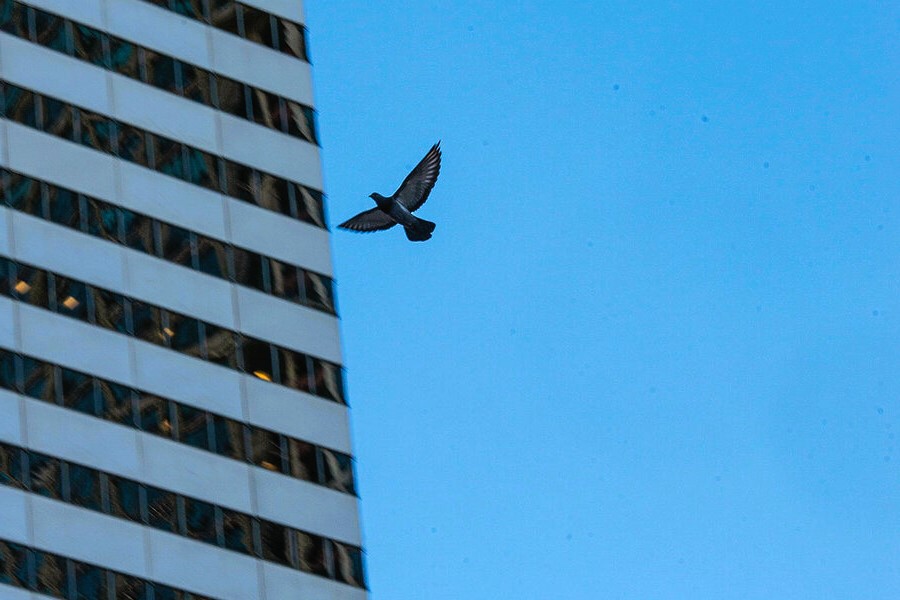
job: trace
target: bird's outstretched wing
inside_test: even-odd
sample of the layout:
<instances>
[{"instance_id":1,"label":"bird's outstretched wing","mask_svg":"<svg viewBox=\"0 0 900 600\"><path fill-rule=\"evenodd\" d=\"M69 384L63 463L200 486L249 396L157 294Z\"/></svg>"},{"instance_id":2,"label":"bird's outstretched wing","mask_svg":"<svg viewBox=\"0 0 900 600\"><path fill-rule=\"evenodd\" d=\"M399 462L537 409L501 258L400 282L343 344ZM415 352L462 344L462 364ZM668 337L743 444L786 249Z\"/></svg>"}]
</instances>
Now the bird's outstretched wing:
<instances>
[{"instance_id":1,"label":"bird's outstretched wing","mask_svg":"<svg viewBox=\"0 0 900 600\"><path fill-rule=\"evenodd\" d=\"M386 230L398 223L388 215L376 207L372 209L362 212L342 223L338 227L359 232L369 232Z\"/></svg>"},{"instance_id":2,"label":"bird's outstretched wing","mask_svg":"<svg viewBox=\"0 0 900 600\"><path fill-rule=\"evenodd\" d=\"M404 180L393 196L412 213L425 203L439 175L441 163L441 157L440 142L437 142Z\"/></svg>"}]
</instances>

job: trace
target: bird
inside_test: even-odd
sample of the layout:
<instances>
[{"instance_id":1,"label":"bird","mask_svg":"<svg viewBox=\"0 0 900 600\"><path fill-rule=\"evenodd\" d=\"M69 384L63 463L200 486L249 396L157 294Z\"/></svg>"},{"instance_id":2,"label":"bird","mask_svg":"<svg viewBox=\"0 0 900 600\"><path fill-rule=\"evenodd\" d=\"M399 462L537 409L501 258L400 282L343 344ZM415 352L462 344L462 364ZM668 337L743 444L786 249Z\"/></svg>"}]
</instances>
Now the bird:
<instances>
[{"instance_id":1,"label":"bird","mask_svg":"<svg viewBox=\"0 0 900 600\"><path fill-rule=\"evenodd\" d=\"M392 196L386 197L374 192L368 196L375 201L376 207L362 212L340 224L338 227L357 232L369 232L386 230L399 223L404 229L409 241L424 241L430 239L436 227L434 222L419 218L412 214L425 203L439 175L441 163L440 141L433 145L423 158L407 176Z\"/></svg>"}]
</instances>

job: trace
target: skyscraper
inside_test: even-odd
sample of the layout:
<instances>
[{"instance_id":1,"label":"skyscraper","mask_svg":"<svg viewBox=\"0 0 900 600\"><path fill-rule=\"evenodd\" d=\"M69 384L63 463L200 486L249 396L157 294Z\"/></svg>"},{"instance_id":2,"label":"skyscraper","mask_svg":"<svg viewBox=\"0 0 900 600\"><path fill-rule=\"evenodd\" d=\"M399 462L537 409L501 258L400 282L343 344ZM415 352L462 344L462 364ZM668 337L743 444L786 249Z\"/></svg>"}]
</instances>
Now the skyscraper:
<instances>
[{"instance_id":1,"label":"skyscraper","mask_svg":"<svg viewBox=\"0 0 900 600\"><path fill-rule=\"evenodd\" d=\"M358 514L327 229L322 204L322 179L301 1L293 0L0 0L0 481L0 598L33 598L30 591L61 598L348 599L366 598Z\"/></svg>"}]
</instances>

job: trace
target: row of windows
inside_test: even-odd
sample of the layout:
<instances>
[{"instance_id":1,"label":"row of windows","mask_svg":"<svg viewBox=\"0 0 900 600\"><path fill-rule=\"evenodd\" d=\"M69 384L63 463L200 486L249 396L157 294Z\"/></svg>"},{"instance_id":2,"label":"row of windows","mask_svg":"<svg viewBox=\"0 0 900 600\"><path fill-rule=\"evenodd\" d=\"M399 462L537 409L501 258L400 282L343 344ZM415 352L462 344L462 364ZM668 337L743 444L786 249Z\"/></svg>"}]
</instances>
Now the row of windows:
<instances>
[{"instance_id":1,"label":"row of windows","mask_svg":"<svg viewBox=\"0 0 900 600\"><path fill-rule=\"evenodd\" d=\"M250 374L260 379L310 393L329 400L345 403L341 367L333 363L243 335L225 328L112 292L74 279L0 257L0 294L86 322L121 333L198 358Z\"/></svg>"},{"instance_id":2,"label":"row of windows","mask_svg":"<svg viewBox=\"0 0 900 600\"><path fill-rule=\"evenodd\" d=\"M325 227L322 193L287 180L226 159L162 136L0 80L0 117L34 128L176 178L321 227Z\"/></svg>"},{"instance_id":3,"label":"row of windows","mask_svg":"<svg viewBox=\"0 0 900 600\"><path fill-rule=\"evenodd\" d=\"M340 492L355 495L356 491L352 458L345 454L304 441L254 426L111 381L0 348L0 387L43 401L162 437L225 457L242 461L295 478L315 483Z\"/></svg>"},{"instance_id":4,"label":"row of windows","mask_svg":"<svg viewBox=\"0 0 900 600\"><path fill-rule=\"evenodd\" d=\"M314 144L318 144L314 109L307 106L209 71L59 16L10 0L0 0L8 5L8 9L0 9L0 30L12 34L167 91Z\"/></svg>"},{"instance_id":5,"label":"row of windows","mask_svg":"<svg viewBox=\"0 0 900 600\"><path fill-rule=\"evenodd\" d=\"M239 284L331 314L335 313L333 282L330 278L226 243L78 193L74 191L0 168L0 201L13 209L108 240L123 244L131 248L195 270Z\"/></svg>"},{"instance_id":6,"label":"row of windows","mask_svg":"<svg viewBox=\"0 0 900 600\"><path fill-rule=\"evenodd\" d=\"M308 51L306 41L306 30L304 26L233 0L144 0L150 3L167 9L190 18L204 22L217 28L290 55L308 61Z\"/></svg>"},{"instance_id":7,"label":"row of windows","mask_svg":"<svg viewBox=\"0 0 900 600\"><path fill-rule=\"evenodd\" d=\"M138 578L27 546L0 539L0 583L37 592L55 598L70 600L213 600L204 596Z\"/></svg>"},{"instance_id":8,"label":"row of windows","mask_svg":"<svg viewBox=\"0 0 900 600\"><path fill-rule=\"evenodd\" d=\"M6 444L0 443L0 483L54 499L142 524L231 550L364 588L362 554L359 548L311 534L200 500L188 497L94 469Z\"/></svg>"}]
</instances>

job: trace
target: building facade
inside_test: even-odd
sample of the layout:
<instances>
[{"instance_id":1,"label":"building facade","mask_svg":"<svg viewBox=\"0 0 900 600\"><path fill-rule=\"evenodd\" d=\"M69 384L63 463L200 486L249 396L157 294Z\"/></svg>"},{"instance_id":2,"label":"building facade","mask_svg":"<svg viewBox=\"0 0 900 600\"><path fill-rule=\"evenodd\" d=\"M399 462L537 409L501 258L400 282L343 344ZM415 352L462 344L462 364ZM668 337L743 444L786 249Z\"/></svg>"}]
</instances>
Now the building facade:
<instances>
[{"instance_id":1,"label":"building facade","mask_svg":"<svg viewBox=\"0 0 900 600\"><path fill-rule=\"evenodd\" d=\"M324 218L321 168L301 0L0 0L0 553L0 598L355 600L366 598L357 499L333 288L329 235Z\"/></svg>"}]
</instances>

